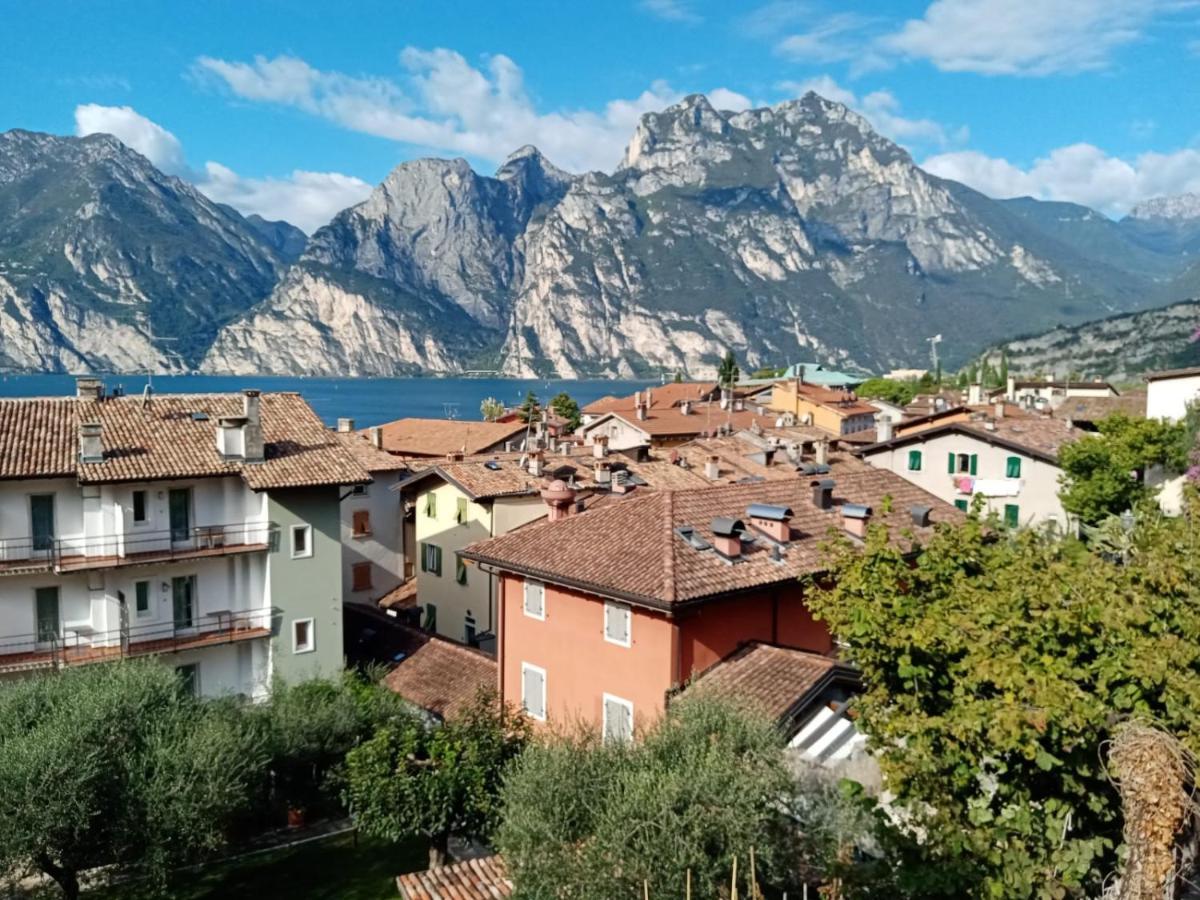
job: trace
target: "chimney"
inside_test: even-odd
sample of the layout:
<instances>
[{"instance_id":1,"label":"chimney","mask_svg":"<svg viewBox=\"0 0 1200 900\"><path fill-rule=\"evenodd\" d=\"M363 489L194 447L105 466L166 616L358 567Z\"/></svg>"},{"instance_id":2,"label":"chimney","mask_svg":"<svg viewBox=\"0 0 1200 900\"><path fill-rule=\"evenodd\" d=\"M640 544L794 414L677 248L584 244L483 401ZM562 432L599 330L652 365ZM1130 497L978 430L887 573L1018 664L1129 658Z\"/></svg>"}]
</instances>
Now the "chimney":
<instances>
[{"instance_id":1,"label":"chimney","mask_svg":"<svg viewBox=\"0 0 1200 900\"><path fill-rule=\"evenodd\" d=\"M619 469L612 472L611 481L611 491L616 494L624 494L629 491L628 476L628 471Z\"/></svg>"},{"instance_id":2,"label":"chimney","mask_svg":"<svg viewBox=\"0 0 1200 900\"><path fill-rule=\"evenodd\" d=\"M647 417L647 408L649 400L649 391L647 390L645 400L639 392L635 392L635 404L636 418L640 421L644 421Z\"/></svg>"},{"instance_id":3,"label":"chimney","mask_svg":"<svg viewBox=\"0 0 1200 900\"><path fill-rule=\"evenodd\" d=\"M245 431L246 419L242 417L226 417L218 418L216 437L217 450L224 460L245 460Z\"/></svg>"},{"instance_id":4,"label":"chimney","mask_svg":"<svg viewBox=\"0 0 1200 900\"><path fill-rule=\"evenodd\" d=\"M606 457L608 452L608 436L604 435L596 435L593 441L593 458L602 459Z\"/></svg>"},{"instance_id":5,"label":"chimney","mask_svg":"<svg viewBox=\"0 0 1200 900\"><path fill-rule=\"evenodd\" d=\"M813 504L817 509L824 510L829 510L833 504L833 490L836 483L831 479L822 479L810 481L810 486L812 490L812 500Z\"/></svg>"},{"instance_id":6,"label":"chimney","mask_svg":"<svg viewBox=\"0 0 1200 900\"><path fill-rule=\"evenodd\" d=\"M710 529L714 536L714 547L717 552L728 559L738 559L741 555L741 535L745 530L744 524L739 520L728 517L718 517L711 520Z\"/></svg>"},{"instance_id":7,"label":"chimney","mask_svg":"<svg viewBox=\"0 0 1200 900\"><path fill-rule=\"evenodd\" d=\"M915 527L928 527L930 524L931 507L922 505L913 505L909 510L912 522Z\"/></svg>"},{"instance_id":8,"label":"chimney","mask_svg":"<svg viewBox=\"0 0 1200 900\"><path fill-rule=\"evenodd\" d=\"M692 405L690 400L685 400L681 402L679 408L680 414L685 416L691 414Z\"/></svg>"},{"instance_id":9,"label":"chimney","mask_svg":"<svg viewBox=\"0 0 1200 900\"><path fill-rule=\"evenodd\" d=\"M998 420L1004 418L1005 414L1005 402L1002 400L994 405L994 419Z\"/></svg>"},{"instance_id":10,"label":"chimney","mask_svg":"<svg viewBox=\"0 0 1200 900\"><path fill-rule=\"evenodd\" d=\"M462 451L449 451L446 456L447 463L453 463L462 462L464 458Z\"/></svg>"},{"instance_id":11,"label":"chimney","mask_svg":"<svg viewBox=\"0 0 1200 900\"><path fill-rule=\"evenodd\" d=\"M745 407L744 399L739 397L740 398L735 398L733 402L735 411L744 411Z\"/></svg>"},{"instance_id":12,"label":"chimney","mask_svg":"<svg viewBox=\"0 0 1200 900\"><path fill-rule=\"evenodd\" d=\"M1006 384L1006 398L1012 401L1016 401L1016 381L1015 377L1010 375L1007 379Z\"/></svg>"},{"instance_id":13,"label":"chimney","mask_svg":"<svg viewBox=\"0 0 1200 900\"><path fill-rule=\"evenodd\" d=\"M729 408L730 404L730 392L726 389L722 389L719 403L720 409L725 410Z\"/></svg>"},{"instance_id":14,"label":"chimney","mask_svg":"<svg viewBox=\"0 0 1200 900\"><path fill-rule=\"evenodd\" d=\"M815 462L819 465L828 465L829 443L827 439L823 438L816 442L815 447Z\"/></svg>"},{"instance_id":15,"label":"chimney","mask_svg":"<svg viewBox=\"0 0 1200 900\"><path fill-rule=\"evenodd\" d=\"M878 442L883 442L890 441L893 436L893 422L888 416L880 416L876 421L876 434Z\"/></svg>"},{"instance_id":16,"label":"chimney","mask_svg":"<svg viewBox=\"0 0 1200 900\"><path fill-rule=\"evenodd\" d=\"M382 426L373 426L369 428L368 432L370 443L377 449L383 449L383 443Z\"/></svg>"},{"instance_id":17,"label":"chimney","mask_svg":"<svg viewBox=\"0 0 1200 900\"><path fill-rule=\"evenodd\" d=\"M260 390L246 389L243 393L243 414L245 421L243 435L243 454L246 461L251 462L260 462L264 460L265 451L260 409L260 400L261 394Z\"/></svg>"},{"instance_id":18,"label":"chimney","mask_svg":"<svg viewBox=\"0 0 1200 900\"><path fill-rule=\"evenodd\" d=\"M542 498L547 507L547 517L550 522L560 521L570 516L575 509L576 493L566 482L556 479L540 491Z\"/></svg>"},{"instance_id":19,"label":"chimney","mask_svg":"<svg viewBox=\"0 0 1200 900\"><path fill-rule=\"evenodd\" d=\"M709 455L706 460L704 473L706 478L712 480L717 480L720 476L720 458L716 455Z\"/></svg>"},{"instance_id":20,"label":"chimney","mask_svg":"<svg viewBox=\"0 0 1200 900\"><path fill-rule=\"evenodd\" d=\"M850 535L860 538L865 538L872 511L869 506L858 504L844 503L841 508L843 527Z\"/></svg>"},{"instance_id":21,"label":"chimney","mask_svg":"<svg viewBox=\"0 0 1200 900\"><path fill-rule=\"evenodd\" d=\"M104 455L102 437L102 425L98 422L85 422L79 424L79 456L80 462L90 464L104 462Z\"/></svg>"},{"instance_id":22,"label":"chimney","mask_svg":"<svg viewBox=\"0 0 1200 900\"><path fill-rule=\"evenodd\" d=\"M97 401L103 398L103 382L98 378L90 376L83 376L76 379L77 398L80 399Z\"/></svg>"},{"instance_id":23,"label":"chimney","mask_svg":"<svg viewBox=\"0 0 1200 900\"><path fill-rule=\"evenodd\" d=\"M611 484L611 470L608 463L599 461L594 464L593 479L596 485L600 487L605 487Z\"/></svg>"},{"instance_id":24,"label":"chimney","mask_svg":"<svg viewBox=\"0 0 1200 900\"><path fill-rule=\"evenodd\" d=\"M532 477L539 477L542 475L544 460L544 453L539 449L529 454L527 462L528 466L527 470Z\"/></svg>"},{"instance_id":25,"label":"chimney","mask_svg":"<svg viewBox=\"0 0 1200 900\"><path fill-rule=\"evenodd\" d=\"M746 514L751 526L778 543L788 543L791 539L790 521L793 515L792 509L785 507L754 503L749 506Z\"/></svg>"},{"instance_id":26,"label":"chimney","mask_svg":"<svg viewBox=\"0 0 1200 900\"><path fill-rule=\"evenodd\" d=\"M975 382L968 385L968 393L967 404L972 406L983 403L983 389L981 383Z\"/></svg>"},{"instance_id":27,"label":"chimney","mask_svg":"<svg viewBox=\"0 0 1200 900\"><path fill-rule=\"evenodd\" d=\"M353 418L338 417L337 422L337 431L340 433L350 433L354 431L355 421Z\"/></svg>"}]
</instances>

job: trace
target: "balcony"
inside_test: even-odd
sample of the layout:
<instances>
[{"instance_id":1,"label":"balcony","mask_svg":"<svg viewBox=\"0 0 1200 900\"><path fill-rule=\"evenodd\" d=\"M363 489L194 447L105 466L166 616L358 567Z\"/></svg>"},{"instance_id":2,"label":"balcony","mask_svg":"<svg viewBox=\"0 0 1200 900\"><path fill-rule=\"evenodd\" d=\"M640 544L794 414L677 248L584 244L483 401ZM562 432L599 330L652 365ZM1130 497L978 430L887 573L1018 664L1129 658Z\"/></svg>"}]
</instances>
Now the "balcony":
<instances>
[{"instance_id":1,"label":"balcony","mask_svg":"<svg viewBox=\"0 0 1200 900\"><path fill-rule=\"evenodd\" d=\"M238 642L268 638L272 635L278 610L270 606L246 611L218 611L195 617L188 623L156 623L141 625L127 625L111 631L97 631L85 626L61 627L58 631L0 637L0 675L41 670L191 650Z\"/></svg>"},{"instance_id":2,"label":"balcony","mask_svg":"<svg viewBox=\"0 0 1200 900\"><path fill-rule=\"evenodd\" d=\"M241 523L198 526L182 531L168 529L155 531L134 529L121 534L107 534L60 538L25 537L0 540L0 576L52 572L60 574L135 566L142 566L182 560L275 550L278 540L278 526L272 523Z\"/></svg>"}]
</instances>

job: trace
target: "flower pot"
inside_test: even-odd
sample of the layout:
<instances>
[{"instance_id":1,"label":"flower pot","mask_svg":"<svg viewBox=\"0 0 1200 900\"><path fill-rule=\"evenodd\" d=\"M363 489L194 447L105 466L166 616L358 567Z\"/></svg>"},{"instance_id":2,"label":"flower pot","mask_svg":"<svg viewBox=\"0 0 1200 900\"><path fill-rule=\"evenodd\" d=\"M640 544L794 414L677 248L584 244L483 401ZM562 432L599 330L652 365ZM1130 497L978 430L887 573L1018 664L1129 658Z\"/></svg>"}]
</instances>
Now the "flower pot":
<instances>
[{"instance_id":1,"label":"flower pot","mask_svg":"<svg viewBox=\"0 0 1200 900\"><path fill-rule=\"evenodd\" d=\"M306 823L306 809L299 807L289 807L287 811L287 824L289 829L296 829L303 828Z\"/></svg>"}]
</instances>

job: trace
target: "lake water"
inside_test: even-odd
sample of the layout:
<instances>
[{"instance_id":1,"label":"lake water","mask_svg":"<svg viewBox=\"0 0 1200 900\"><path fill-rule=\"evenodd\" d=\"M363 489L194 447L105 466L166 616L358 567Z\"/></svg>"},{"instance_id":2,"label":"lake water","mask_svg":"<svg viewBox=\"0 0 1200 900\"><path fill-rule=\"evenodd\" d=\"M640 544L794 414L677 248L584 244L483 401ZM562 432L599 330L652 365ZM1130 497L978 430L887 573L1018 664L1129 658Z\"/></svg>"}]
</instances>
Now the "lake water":
<instances>
[{"instance_id":1,"label":"lake water","mask_svg":"<svg viewBox=\"0 0 1200 900\"><path fill-rule=\"evenodd\" d=\"M276 376L255 376L157 375L152 378L153 390L159 393L199 393L239 391L245 388L300 392L326 424L333 425L338 417L352 417L359 428L407 417L480 419L480 403L491 396L510 406L518 404L531 389L543 403L562 390L583 405L608 394L625 395L658 382L641 381L468 378L303 378ZM0 375L0 396L59 396L75 394L75 377L70 375ZM107 375L102 377L108 391L120 384L129 393L140 393L148 381L145 375Z\"/></svg>"}]
</instances>

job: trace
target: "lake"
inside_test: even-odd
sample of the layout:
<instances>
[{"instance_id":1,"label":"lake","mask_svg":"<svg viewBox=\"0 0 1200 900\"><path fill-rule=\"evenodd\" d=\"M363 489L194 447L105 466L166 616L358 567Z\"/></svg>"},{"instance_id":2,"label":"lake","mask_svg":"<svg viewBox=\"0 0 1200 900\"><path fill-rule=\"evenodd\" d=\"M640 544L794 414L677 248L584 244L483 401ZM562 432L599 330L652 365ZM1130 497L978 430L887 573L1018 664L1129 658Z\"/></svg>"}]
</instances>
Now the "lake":
<instances>
[{"instance_id":1,"label":"lake","mask_svg":"<svg viewBox=\"0 0 1200 900\"><path fill-rule=\"evenodd\" d=\"M155 393L203 393L239 391L247 387L269 391L295 391L301 394L327 424L334 425L338 417L352 417L359 428L407 417L480 419L479 407L484 398L493 397L510 407L519 403L531 389L543 403L562 390L568 393L582 405L609 394L625 395L659 382L655 381L514 379L493 378L337 378L262 376L154 375L151 380ZM52 374L10 375L0 376L0 396L61 396L75 393L75 376ZM148 381L145 375L101 375L108 391L120 385L129 393L140 393Z\"/></svg>"}]
</instances>

